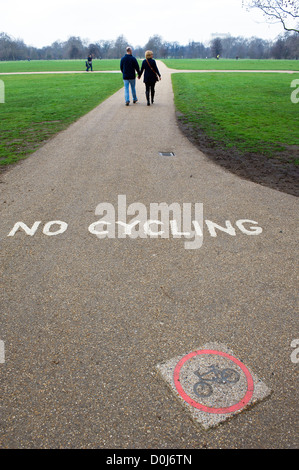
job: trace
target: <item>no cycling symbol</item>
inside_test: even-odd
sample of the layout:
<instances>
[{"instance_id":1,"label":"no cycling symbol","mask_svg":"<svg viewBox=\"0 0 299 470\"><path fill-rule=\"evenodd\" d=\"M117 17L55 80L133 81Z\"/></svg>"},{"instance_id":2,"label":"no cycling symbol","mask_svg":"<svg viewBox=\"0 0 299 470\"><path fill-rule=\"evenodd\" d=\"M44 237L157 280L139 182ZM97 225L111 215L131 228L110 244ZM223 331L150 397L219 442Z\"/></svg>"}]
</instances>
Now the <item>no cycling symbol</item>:
<instances>
[{"instance_id":1,"label":"no cycling symbol","mask_svg":"<svg viewBox=\"0 0 299 470\"><path fill-rule=\"evenodd\" d=\"M181 359L176 366L174 372L174 383L179 394L187 403L196 408L207 413L223 414L236 412L246 406L250 401L253 395L254 387L254 383L251 374L245 365L236 358L224 352L212 350L200 350L188 354ZM247 384L246 393L238 403L225 407L210 407L196 401L187 394L182 385L180 378L181 371L184 365L193 358L202 355L210 355L223 357L230 360L242 370L246 378ZM194 386L193 389L198 396L208 397L212 395L213 391L211 383L218 384L233 384L238 382L240 375L236 370L228 368L222 370L212 365L211 365L206 373L201 375L197 372L193 372L198 376L199 380ZM200 386L201 392L196 392Z\"/></svg>"},{"instance_id":2,"label":"no cycling symbol","mask_svg":"<svg viewBox=\"0 0 299 470\"><path fill-rule=\"evenodd\" d=\"M162 364L157 365L158 370L174 394L191 414L195 421L207 429L215 426L247 408L270 395L271 391L245 364L235 357L234 353L225 345L214 342L205 345L200 349L179 357L175 357Z\"/></svg>"}]
</instances>

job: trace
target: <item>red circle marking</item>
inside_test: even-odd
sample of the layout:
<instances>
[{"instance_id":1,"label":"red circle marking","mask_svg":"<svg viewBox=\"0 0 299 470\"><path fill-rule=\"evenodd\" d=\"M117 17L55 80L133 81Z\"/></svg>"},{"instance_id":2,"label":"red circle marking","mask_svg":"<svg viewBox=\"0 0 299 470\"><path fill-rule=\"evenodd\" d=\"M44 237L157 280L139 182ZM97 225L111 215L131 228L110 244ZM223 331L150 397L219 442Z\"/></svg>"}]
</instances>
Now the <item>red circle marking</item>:
<instances>
[{"instance_id":1,"label":"red circle marking","mask_svg":"<svg viewBox=\"0 0 299 470\"><path fill-rule=\"evenodd\" d=\"M174 382L177 390L180 395L187 403L196 408L202 411L210 413L219 414L224 414L234 412L242 408L249 403L253 395L254 387L253 379L249 371L245 365L233 356L223 352L214 350L199 350L188 354L181 359L177 364L174 371ZM247 390L243 398L239 402L234 405L228 407L220 408L216 408L208 407L197 402L192 399L184 390L180 382L179 378L181 369L184 364L190 359L196 356L204 354L209 355L216 355L224 357L231 360L241 368L244 373L246 377L247 383Z\"/></svg>"}]
</instances>

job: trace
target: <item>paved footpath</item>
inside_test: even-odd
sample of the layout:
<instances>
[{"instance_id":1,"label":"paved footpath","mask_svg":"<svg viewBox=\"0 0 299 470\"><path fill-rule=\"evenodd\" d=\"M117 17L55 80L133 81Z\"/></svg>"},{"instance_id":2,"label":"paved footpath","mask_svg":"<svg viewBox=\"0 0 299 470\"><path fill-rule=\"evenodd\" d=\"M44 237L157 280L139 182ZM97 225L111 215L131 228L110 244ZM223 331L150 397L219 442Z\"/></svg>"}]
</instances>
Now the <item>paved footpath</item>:
<instances>
[{"instance_id":1,"label":"paved footpath","mask_svg":"<svg viewBox=\"0 0 299 470\"><path fill-rule=\"evenodd\" d=\"M240 179L212 163L182 135L176 123L170 70L159 62L162 79L156 86L156 103L146 107L143 82L137 81L139 103L125 107L122 89L50 141L26 160L0 177L1 304L0 351L1 403L0 448L148 448L152 449L241 448L298 448L298 362L295 347L298 336L298 198ZM206 348L213 350L227 349L272 392L254 404L249 402L229 420L207 430L194 419L182 396L177 396L156 366ZM203 241L196 249L187 249L187 236L170 234L169 238L148 236L166 226L149 222L153 203L175 203L183 210L183 203L203 205L203 240L198 223L195 242ZM214 389L214 400L193 396L193 402L202 403L210 410L233 406L239 400L228 380ZM122 224L93 224L106 217L112 218L115 208L115 222L147 217L145 237L125 236ZM199 371L192 370L187 382L188 396L195 393L195 382L199 382ZM123 213L124 195L133 212L124 219ZM124 235L111 238L95 235L106 230L112 235L113 230ZM107 203L107 214L95 213L99 203ZM162 156L159 152L173 152L175 156ZM215 365L223 368L221 361Z\"/></svg>"}]
</instances>

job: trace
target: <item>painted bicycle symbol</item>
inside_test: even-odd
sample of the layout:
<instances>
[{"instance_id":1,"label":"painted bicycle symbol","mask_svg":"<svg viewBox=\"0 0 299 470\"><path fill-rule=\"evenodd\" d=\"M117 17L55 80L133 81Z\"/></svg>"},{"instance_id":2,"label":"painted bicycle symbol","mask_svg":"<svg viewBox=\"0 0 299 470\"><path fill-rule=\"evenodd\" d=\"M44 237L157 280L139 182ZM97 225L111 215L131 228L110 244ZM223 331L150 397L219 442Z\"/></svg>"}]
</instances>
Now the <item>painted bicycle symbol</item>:
<instances>
[{"instance_id":1,"label":"painted bicycle symbol","mask_svg":"<svg viewBox=\"0 0 299 470\"><path fill-rule=\"evenodd\" d=\"M211 384L234 384L238 382L240 378L240 374L233 369L229 368L221 369L217 366L211 364L208 371L200 374L198 369L194 374L199 378L199 381L194 385L193 389L196 395L200 397L210 397L213 393L213 388Z\"/></svg>"}]
</instances>

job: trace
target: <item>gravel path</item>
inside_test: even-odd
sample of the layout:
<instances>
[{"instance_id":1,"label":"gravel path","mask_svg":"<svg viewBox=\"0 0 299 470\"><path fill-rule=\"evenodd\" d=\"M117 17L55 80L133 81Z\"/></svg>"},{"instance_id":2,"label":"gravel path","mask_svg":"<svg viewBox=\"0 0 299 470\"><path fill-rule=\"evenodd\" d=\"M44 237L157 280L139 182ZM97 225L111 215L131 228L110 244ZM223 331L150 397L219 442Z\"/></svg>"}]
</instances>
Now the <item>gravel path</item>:
<instances>
[{"instance_id":1,"label":"gravel path","mask_svg":"<svg viewBox=\"0 0 299 470\"><path fill-rule=\"evenodd\" d=\"M298 337L298 245L296 234L298 223L298 201L296 197L243 180L214 164L184 137L176 123L170 71L160 62L162 81L157 83L155 105L146 107L143 82L137 81L139 102L128 107L124 106L124 94L121 90L51 140L29 158L2 175L0 187L1 228L1 322L0 337L5 347L5 362L0 365L2 392L0 448L157 448L298 448L298 365L291 361L291 342ZM238 358L255 371L273 392L270 398L242 412L228 422L208 432L197 426L157 372L157 364L198 349L207 342L219 342L232 348ZM118 198L125 194L127 206L139 202L149 211L152 203L203 204L203 245L197 249L186 249L185 238L99 238L87 229L102 216L94 214L98 204L106 202L115 210L115 219L120 220ZM21 229L14 234L15 223L23 221L35 233L30 236ZM230 221L229 233L212 228L212 223L224 226ZM175 156L160 156L158 152L173 152ZM134 210L127 222L138 215ZM252 231L258 227L262 227L262 233Z\"/></svg>"}]
</instances>

